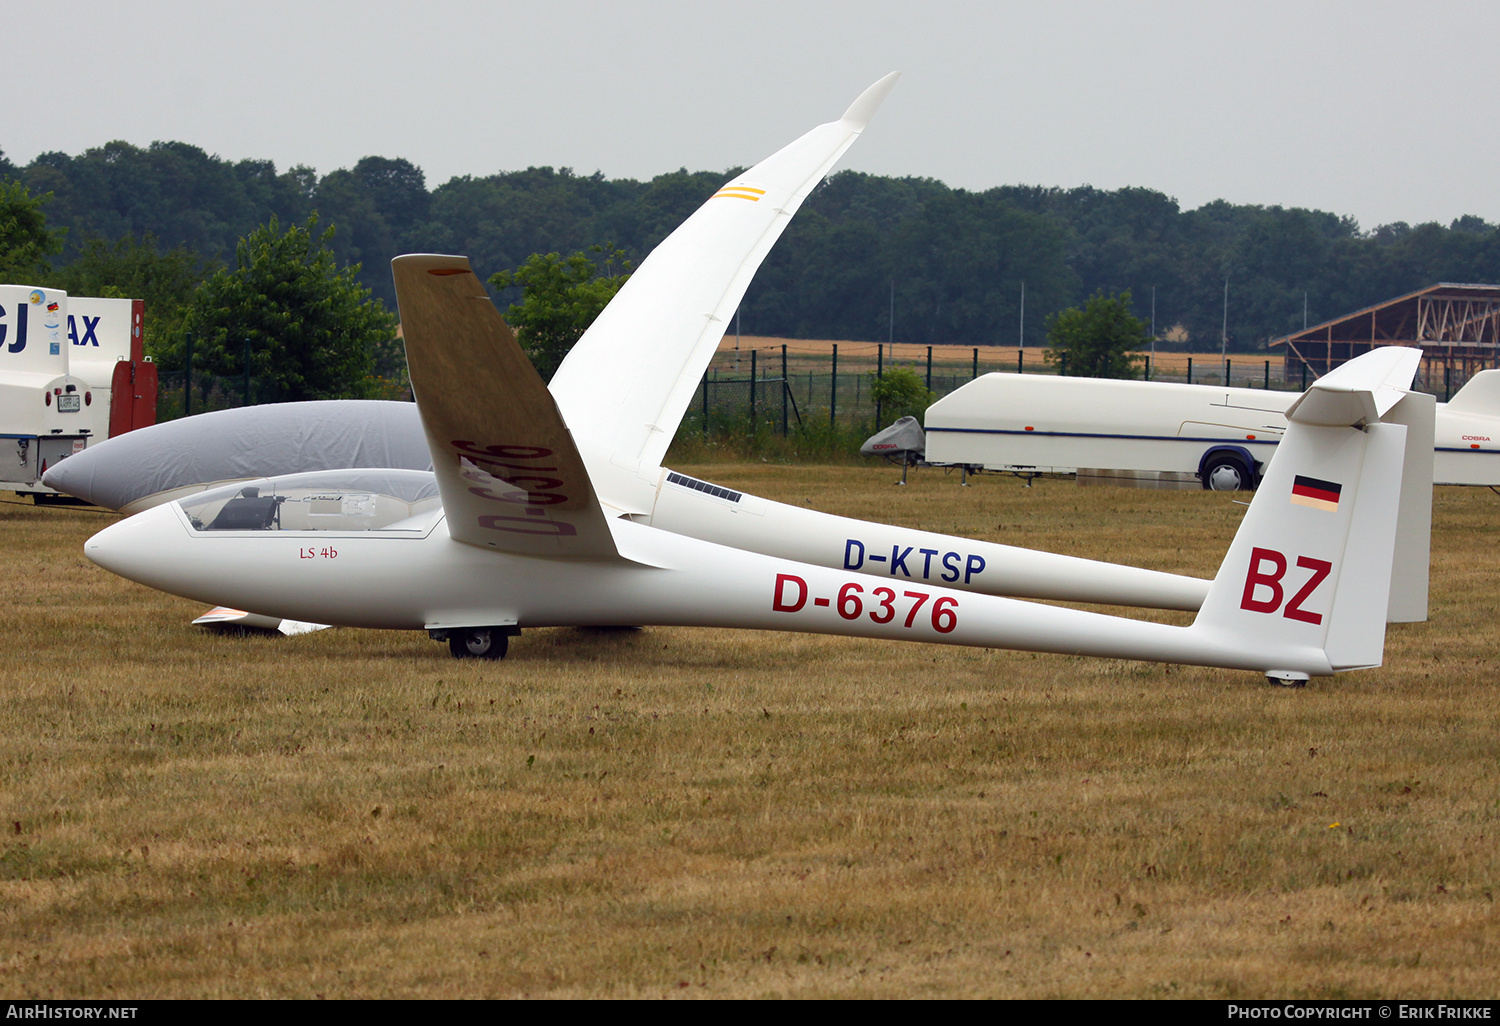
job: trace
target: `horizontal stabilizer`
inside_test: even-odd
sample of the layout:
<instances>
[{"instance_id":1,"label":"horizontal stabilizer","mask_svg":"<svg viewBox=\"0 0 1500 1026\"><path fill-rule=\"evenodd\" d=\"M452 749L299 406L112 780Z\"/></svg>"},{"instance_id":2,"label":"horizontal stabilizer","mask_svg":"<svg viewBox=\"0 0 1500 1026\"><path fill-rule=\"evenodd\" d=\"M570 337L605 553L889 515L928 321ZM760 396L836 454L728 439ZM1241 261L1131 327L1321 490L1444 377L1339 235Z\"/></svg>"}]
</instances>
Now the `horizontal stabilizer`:
<instances>
[{"instance_id":1,"label":"horizontal stabilizer","mask_svg":"<svg viewBox=\"0 0 1500 1026\"><path fill-rule=\"evenodd\" d=\"M1378 348L1340 366L1316 381L1287 410L1287 420L1298 423L1332 426L1356 426L1375 423L1408 392L1420 363L1421 350L1392 346Z\"/></svg>"}]
</instances>

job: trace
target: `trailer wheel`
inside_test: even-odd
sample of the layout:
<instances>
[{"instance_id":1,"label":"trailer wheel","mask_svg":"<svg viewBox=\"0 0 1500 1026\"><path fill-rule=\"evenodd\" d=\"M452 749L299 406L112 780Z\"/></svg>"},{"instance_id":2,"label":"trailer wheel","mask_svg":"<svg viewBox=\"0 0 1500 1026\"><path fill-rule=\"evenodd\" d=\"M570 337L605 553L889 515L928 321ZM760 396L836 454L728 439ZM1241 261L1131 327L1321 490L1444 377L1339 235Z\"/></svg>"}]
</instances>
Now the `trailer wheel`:
<instances>
[{"instance_id":1,"label":"trailer wheel","mask_svg":"<svg viewBox=\"0 0 1500 1026\"><path fill-rule=\"evenodd\" d=\"M500 659L505 657L508 647L508 636L498 628L487 627L454 630L448 637L450 652L454 658L467 658Z\"/></svg>"},{"instance_id":2,"label":"trailer wheel","mask_svg":"<svg viewBox=\"0 0 1500 1026\"><path fill-rule=\"evenodd\" d=\"M1204 489L1218 491L1249 491L1254 489L1255 483L1253 474L1239 457L1227 453L1214 456L1205 464L1201 477Z\"/></svg>"}]
</instances>

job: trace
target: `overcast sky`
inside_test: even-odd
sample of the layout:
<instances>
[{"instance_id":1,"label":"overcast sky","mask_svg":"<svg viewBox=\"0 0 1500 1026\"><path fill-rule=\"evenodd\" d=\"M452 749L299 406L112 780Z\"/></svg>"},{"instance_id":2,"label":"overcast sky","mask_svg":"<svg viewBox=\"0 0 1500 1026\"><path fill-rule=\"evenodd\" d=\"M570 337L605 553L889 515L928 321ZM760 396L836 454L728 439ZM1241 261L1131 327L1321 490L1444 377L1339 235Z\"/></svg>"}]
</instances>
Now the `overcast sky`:
<instances>
[{"instance_id":1,"label":"overcast sky","mask_svg":"<svg viewBox=\"0 0 1500 1026\"><path fill-rule=\"evenodd\" d=\"M1312 207L1354 216L1365 230L1392 221L1447 223L1466 212L1500 223L1500 3L1170 2L923 3L756 0L720 2L382 2L57 2L36 6L0 0L14 34L6 50L2 149L18 164L50 149L75 154L113 139L186 141L227 159L273 159L280 171L300 162L325 173L369 155L407 158L425 170L429 188L455 177L550 164L620 178L752 164L817 123L834 119L864 87L892 69L904 76L841 166L879 174L924 176L973 190L1004 184L1143 186L1164 191L1189 210L1209 201Z\"/></svg>"}]
</instances>

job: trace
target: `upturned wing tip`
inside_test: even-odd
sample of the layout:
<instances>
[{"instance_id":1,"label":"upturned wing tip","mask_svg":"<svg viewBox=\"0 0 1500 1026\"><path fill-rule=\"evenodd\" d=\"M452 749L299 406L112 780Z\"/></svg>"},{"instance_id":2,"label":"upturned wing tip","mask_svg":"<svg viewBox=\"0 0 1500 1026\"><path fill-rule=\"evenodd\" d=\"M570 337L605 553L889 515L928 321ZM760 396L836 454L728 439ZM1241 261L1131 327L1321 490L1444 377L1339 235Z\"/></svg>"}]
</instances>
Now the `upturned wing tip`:
<instances>
[{"instance_id":1,"label":"upturned wing tip","mask_svg":"<svg viewBox=\"0 0 1500 1026\"><path fill-rule=\"evenodd\" d=\"M431 270L439 272L450 271L472 271L471 266L467 257L458 255L423 253L400 254L391 260L393 271L398 269Z\"/></svg>"},{"instance_id":2,"label":"upturned wing tip","mask_svg":"<svg viewBox=\"0 0 1500 1026\"><path fill-rule=\"evenodd\" d=\"M858 130L863 129L885 98L902 73L898 71L884 76L864 91L849 107L840 120Z\"/></svg>"}]
</instances>

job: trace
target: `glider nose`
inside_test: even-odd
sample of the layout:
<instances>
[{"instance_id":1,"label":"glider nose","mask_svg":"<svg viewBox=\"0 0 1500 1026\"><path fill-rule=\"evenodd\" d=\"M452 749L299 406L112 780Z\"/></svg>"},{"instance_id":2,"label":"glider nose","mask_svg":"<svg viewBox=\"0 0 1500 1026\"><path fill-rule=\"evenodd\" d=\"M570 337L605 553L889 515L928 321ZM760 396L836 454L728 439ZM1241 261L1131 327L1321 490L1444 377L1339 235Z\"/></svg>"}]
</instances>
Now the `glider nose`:
<instances>
[{"instance_id":1,"label":"glider nose","mask_svg":"<svg viewBox=\"0 0 1500 1026\"><path fill-rule=\"evenodd\" d=\"M84 545L85 556L103 568L132 581L164 589L165 570L172 564L167 554L180 551L184 533L175 511L175 504L169 503L121 520L92 536Z\"/></svg>"}]
</instances>

